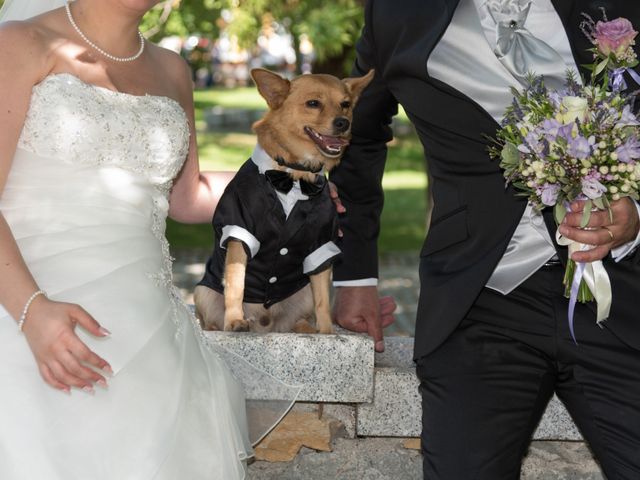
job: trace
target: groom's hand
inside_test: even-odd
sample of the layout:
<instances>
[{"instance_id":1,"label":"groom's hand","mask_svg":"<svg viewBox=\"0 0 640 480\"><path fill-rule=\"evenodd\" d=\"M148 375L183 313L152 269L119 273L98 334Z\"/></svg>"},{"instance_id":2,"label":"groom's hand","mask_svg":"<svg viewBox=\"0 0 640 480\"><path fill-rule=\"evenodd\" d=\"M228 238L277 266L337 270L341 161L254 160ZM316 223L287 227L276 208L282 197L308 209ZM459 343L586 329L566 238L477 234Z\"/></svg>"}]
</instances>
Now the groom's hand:
<instances>
[{"instance_id":1,"label":"groom's hand","mask_svg":"<svg viewBox=\"0 0 640 480\"><path fill-rule=\"evenodd\" d=\"M395 321L394 313L396 308L395 300L390 296L379 298L377 287L373 286L365 286L361 287L337 287L334 305L334 318L341 327L356 332L367 333L374 339L376 352L384 351L383 329Z\"/></svg>"},{"instance_id":2,"label":"groom's hand","mask_svg":"<svg viewBox=\"0 0 640 480\"><path fill-rule=\"evenodd\" d=\"M567 214L564 221L559 227L559 232L564 236L572 240L588 245L593 245L592 249L574 253L572 258L577 262L591 262L603 259L612 249L635 240L639 232L640 222L636 205L632 199L626 197L611 203L611 215L606 211L593 211L586 229L580 228L585 201L578 201L571 203L571 212Z\"/></svg>"}]
</instances>

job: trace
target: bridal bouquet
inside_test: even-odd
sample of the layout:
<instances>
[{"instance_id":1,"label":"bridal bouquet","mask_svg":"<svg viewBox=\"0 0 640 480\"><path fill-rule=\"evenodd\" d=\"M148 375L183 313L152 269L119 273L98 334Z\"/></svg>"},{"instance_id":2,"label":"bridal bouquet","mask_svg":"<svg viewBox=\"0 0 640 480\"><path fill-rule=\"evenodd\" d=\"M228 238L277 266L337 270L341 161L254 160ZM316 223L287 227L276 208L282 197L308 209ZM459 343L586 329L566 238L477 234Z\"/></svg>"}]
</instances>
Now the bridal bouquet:
<instances>
[{"instance_id":1,"label":"bridal bouquet","mask_svg":"<svg viewBox=\"0 0 640 480\"><path fill-rule=\"evenodd\" d=\"M528 87L522 91L513 90L514 100L506 112L502 126L497 135L497 146L489 148L491 156L500 159L506 180L539 211L546 207L553 207L556 223L561 224L571 201L585 200L581 227L586 228L593 209L610 210L610 202L628 196L638 200L640 177L640 122L633 110L634 95L625 95L624 74L631 71L639 63L632 47L637 33L627 19L595 22L589 18L582 27L593 43L594 62L591 68L593 75L590 85L582 85L568 72L564 88L558 91L546 89L543 78L530 75ZM570 300L569 321L573 335L572 317L576 301L585 302L595 299L598 303L598 324L608 317L611 301L611 288L608 276L601 261L578 265L570 258L565 273L565 294ZM589 247L556 235L558 242L569 247L569 254Z\"/></svg>"}]
</instances>

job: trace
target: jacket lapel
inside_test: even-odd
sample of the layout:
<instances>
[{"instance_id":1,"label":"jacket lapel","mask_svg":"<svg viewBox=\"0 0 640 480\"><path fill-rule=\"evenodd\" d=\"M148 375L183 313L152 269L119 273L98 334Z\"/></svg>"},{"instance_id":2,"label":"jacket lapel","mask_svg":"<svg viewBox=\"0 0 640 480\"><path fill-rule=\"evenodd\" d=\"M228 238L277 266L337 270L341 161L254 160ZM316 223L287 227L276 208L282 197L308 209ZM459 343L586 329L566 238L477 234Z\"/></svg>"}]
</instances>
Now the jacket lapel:
<instances>
[{"instance_id":1,"label":"jacket lapel","mask_svg":"<svg viewBox=\"0 0 640 480\"><path fill-rule=\"evenodd\" d=\"M574 0L551 0L552 3L562 22L568 38L575 62L581 74L586 82L590 81L591 73L585 66L593 62L591 53L588 50L593 47L589 40L579 27L584 19L581 13L587 13L596 18L602 14L598 9L596 14L590 9L586 9L586 2L581 2Z\"/></svg>"}]
</instances>

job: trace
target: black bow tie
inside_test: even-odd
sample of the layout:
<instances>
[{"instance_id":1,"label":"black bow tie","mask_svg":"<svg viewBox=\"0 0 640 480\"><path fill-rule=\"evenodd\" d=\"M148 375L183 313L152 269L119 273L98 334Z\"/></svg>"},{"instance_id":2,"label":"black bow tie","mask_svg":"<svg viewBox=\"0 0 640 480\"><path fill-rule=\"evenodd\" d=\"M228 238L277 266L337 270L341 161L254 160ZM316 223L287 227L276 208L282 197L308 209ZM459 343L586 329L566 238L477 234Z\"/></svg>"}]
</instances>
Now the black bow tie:
<instances>
[{"instance_id":1,"label":"black bow tie","mask_svg":"<svg viewBox=\"0 0 640 480\"><path fill-rule=\"evenodd\" d=\"M265 176L271 185L277 190L284 193L288 193L293 187L293 180L289 174L283 171L277 170L266 170ZM300 185L302 193L310 197L318 195L324 188L326 184L326 178L322 175L316 175L315 182L311 183L304 180L300 180Z\"/></svg>"}]
</instances>

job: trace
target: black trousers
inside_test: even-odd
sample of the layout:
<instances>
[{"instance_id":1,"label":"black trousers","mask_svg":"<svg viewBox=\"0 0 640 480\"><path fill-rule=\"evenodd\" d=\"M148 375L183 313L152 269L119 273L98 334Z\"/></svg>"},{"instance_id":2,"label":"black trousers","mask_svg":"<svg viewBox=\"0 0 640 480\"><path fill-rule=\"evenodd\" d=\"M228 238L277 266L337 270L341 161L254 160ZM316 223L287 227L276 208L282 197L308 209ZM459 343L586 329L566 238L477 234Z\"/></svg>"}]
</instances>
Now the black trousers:
<instances>
[{"instance_id":1,"label":"black trousers","mask_svg":"<svg viewBox=\"0 0 640 480\"><path fill-rule=\"evenodd\" d=\"M576 345L570 336L567 318L567 300L562 295L562 267L544 267L509 295L504 296L489 289L483 291L472 309L454 333L434 352L418 360L417 367L423 406L422 450L424 457L424 478L430 480L519 480L521 464L535 429L554 391L564 403L596 456L608 480L640 480L640 352L629 347L609 330L596 325L594 312L585 305L578 305L575 312ZM626 300L640 304L640 297Z\"/></svg>"}]
</instances>

